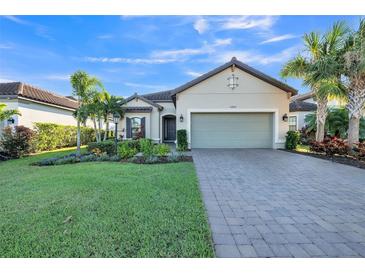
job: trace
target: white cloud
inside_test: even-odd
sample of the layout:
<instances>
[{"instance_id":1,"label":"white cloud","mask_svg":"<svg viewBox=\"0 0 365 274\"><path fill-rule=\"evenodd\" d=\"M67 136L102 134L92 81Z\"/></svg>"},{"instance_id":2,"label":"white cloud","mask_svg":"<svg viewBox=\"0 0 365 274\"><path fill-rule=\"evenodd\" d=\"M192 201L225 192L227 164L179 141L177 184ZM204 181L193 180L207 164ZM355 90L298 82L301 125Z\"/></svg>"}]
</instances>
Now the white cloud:
<instances>
[{"instance_id":1,"label":"white cloud","mask_svg":"<svg viewBox=\"0 0 365 274\"><path fill-rule=\"evenodd\" d=\"M226 20L224 20L222 25L222 29L250 29L254 28L263 29L268 29L273 26L276 20L276 17L270 16L244 16L240 17L230 17Z\"/></svg>"},{"instance_id":2,"label":"white cloud","mask_svg":"<svg viewBox=\"0 0 365 274\"><path fill-rule=\"evenodd\" d=\"M208 44L207 42L202 46L198 48L189 48L172 50L154 51L152 54L153 57L158 58L170 58L178 60L182 60L179 58L182 58L190 56L202 55L207 54L211 54L215 52L217 47L229 45L233 42L231 38L226 38L228 39L216 39L212 44Z\"/></svg>"},{"instance_id":3,"label":"white cloud","mask_svg":"<svg viewBox=\"0 0 365 274\"><path fill-rule=\"evenodd\" d=\"M173 50L170 50L156 51L152 53L152 56L158 58L169 58L176 59L188 56L199 55L205 54L213 52L212 48L208 46L204 46L200 48L189 48Z\"/></svg>"},{"instance_id":4,"label":"white cloud","mask_svg":"<svg viewBox=\"0 0 365 274\"><path fill-rule=\"evenodd\" d=\"M253 64L268 65L274 63L283 63L292 57L294 57L299 51L301 47L297 46L293 46L271 55L266 55L259 52L254 51L250 50L244 51L246 50L240 51L239 50L233 51L227 51L220 54L214 59L220 63L228 62L234 56L239 60L245 63Z\"/></svg>"},{"instance_id":5,"label":"white cloud","mask_svg":"<svg viewBox=\"0 0 365 274\"><path fill-rule=\"evenodd\" d=\"M216 39L214 43L215 46L221 46L228 45L232 44L232 39L230 38L226 38L228 39Z\"/></svg>"},{"instance_id":6,"label":"white cloud","mask_svg":"<svg viewBox=\"0 0 365 274\"><path fill-rule=\"evenodd\" d=\"M110 34L102 34L104 35L100 35L95 38L102 40L112 39L114 36Z\"/></svg>"},{"instance_id":7,"label":"white cloud","mask_svg":"<svg viewBox=\"0 0 365 274\"><path fill-rule=\"evenodd\" d=\"M199 34L203 34L205 32L209 29L209 25L207 20L202 18L198 19L198 20L194 22L194 28Z\"/></svg>"},{"instance_id":8,"label":"white cloud","mask_svg":"<svg viewBox=\"0 0 365 274\"><path fill-rule=\"evenodd\" d=\"M173 62L177 61L175 59L167 58L130 58L116 57L112 58L106 57L85 57L84 61L96 63L98 62L101 63L116 63L137 64L161 64Z\"/></svg>"},{"instance_id":9,"label":"white cloud","mask_svg":"<svg viewBox=\"0 0 365 274\"><path fill-rule=\"evenodd\" d=\"M168 87L161 85L144 84L128 82L125 82L124 85L134 88L140 88L154 90L161 90L168 89Z\"/></svg>"},{"instance_id":10,"label":"white cloud","mask_svg":"<svg viewBox=\"0 0 365 274\"><path fill-rule=\"evenodd\" d=\"M31 22L32 21L25 20L15 16L5 16L3 17L15 23L22 25L28 26L32 28L34 28L35 32L36 35L49 40L56 40L51 36L49 34L49 28L43 25Z\"/></svg>"},{"instance_id":11,"label":"white cloud","mask_svg":"<svg viewBox=\"0 0 365 274\"><path fill-rule=\"evenodd\" d=\"M292 39L298 37L298 36L291 34L284 34L286 35L275 36L269 39L263 41L259 44L264 44L278 42L280 41Z\"/></svg>"},{"instance_id":12,"label":"white cloud","mask_svg":"<svg viewBox=\"0 0 365 274\"><path fill-rule=\"evenodd\" d=\"M186 73L184 74L191 76L195 78L201 76L203 73L198 72L189 70L184 72Z\"/></svg>"}]
</instances>

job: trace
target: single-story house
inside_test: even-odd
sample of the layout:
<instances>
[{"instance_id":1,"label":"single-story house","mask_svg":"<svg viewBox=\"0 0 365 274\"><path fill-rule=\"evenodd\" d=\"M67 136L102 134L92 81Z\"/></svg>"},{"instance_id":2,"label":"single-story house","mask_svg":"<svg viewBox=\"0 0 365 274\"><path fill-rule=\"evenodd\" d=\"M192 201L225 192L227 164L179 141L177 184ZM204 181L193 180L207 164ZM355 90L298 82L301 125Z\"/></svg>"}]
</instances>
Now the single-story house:
<instances>
[{"instance_id":1,"label":"single-story house","mask_svg":"<svg viewBox=\"0 0 365 274\"><path fill-rule=\"evenodd\" d=\"M21 114L21 116L15 116L7 121L0 121L0 130L6 126L13 126L22 125L31 128L33 128L35 122L46 122L67 125L76 125L76 121L73 114L78 105L77 101L71 97L66 97L20 82L12 82L10 83L0 83L0 103L3 103L7 105L7 109L17 109Z\"/></svg>"},{"instance_id":2,"label":"single-story house","mask_svg":"<svg viewBox=\"0 0 365 274\"><path fill-rule=\"evenodd\" d=\"M152 139L157 142L176 142L176 130L183 129L187 130L189 148L283 148L285 141L285 136L289 128L288 122L290 97L297 94L297 90L241 62L234 57L227 63L218 67L183 85L172 90L142 95L135 94L127 99L124 106L125 116L120 120L118 135L125 139L130 139L141 133L144 137Z\"/></svg>"}]
</instances>

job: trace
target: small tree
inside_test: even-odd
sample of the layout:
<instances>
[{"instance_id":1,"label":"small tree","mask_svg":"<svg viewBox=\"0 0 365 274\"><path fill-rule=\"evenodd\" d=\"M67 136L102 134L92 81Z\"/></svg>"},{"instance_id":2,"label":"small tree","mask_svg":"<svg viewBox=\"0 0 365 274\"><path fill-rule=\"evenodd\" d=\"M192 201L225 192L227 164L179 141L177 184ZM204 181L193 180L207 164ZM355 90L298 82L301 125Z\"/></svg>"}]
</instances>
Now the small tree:
<instances>
[{"instance_id":1,"label":"small tree","mask_svg":"<svg viewBox=\"0 0 365 274\"><path fill-rule=\"evenodd\" d=\"M13 115L20 115L21 117L21 113L17 110L5 110L6 104L4 104L0 103L0 122L1 122L5 120L11 119Z\"/></svg>"},{"instance_id":2,"label":"small tree","mask_svg":"<svg viewBox=\"0 0 365 274\"><path fill-rule=\"evenodd\" d=\"M73 90L73 94L78 98L79 107L83 107L83 106L91 103L93 96L98 90L102 86L101 82L97 78L89 76L90 75L83 71L77 71L70 77L71 85ZM81 111L76 111L77 129L77 155L80 156L81 154L81 131L80 126L85 117L80 116L82 112L85 113L85 108Z\"/></svg>"}]
</instances>

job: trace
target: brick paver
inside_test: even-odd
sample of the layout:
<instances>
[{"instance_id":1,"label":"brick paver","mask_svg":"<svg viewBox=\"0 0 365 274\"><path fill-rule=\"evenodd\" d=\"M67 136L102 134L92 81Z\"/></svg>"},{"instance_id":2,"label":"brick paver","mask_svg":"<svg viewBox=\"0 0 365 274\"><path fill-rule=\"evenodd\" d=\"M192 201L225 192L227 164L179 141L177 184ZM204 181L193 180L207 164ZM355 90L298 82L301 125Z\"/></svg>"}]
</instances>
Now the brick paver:
<instances>
[{"instance_id":1,"label":"brick paver","mask_svg":"<svg viewBox=\"0 0 365 274\"><path fill-rule=\"evenodd\" d=\"M365 257L365 170L310 157L275 150L261 149L196 149L192 152L200 183L200 187L211 227L217 257Z\"/></svg>"}]
</instances>

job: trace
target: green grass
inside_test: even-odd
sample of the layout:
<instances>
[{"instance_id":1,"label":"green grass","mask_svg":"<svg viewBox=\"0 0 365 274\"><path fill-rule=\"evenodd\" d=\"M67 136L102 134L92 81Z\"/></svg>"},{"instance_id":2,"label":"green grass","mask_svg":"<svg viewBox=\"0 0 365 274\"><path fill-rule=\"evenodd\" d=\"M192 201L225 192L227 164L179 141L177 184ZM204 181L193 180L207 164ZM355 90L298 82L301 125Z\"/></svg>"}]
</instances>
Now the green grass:
<instances>
[{"instance_id":1,"label":"green grass","mask_svg":"<svg viewBox=\"0 0 365 274\"><path fill-rule=\"evenodd\" d=\"M84 163L69 165L44 167L30 166L29 164L40 159L70 153L70 151L61 151L42 154L8 162L0 162L0 257L213 257L210 233L198 186L193 163L183 163L152 165L143 165L102 162Z\"/></svg>"}]
</instances>

